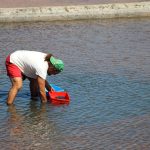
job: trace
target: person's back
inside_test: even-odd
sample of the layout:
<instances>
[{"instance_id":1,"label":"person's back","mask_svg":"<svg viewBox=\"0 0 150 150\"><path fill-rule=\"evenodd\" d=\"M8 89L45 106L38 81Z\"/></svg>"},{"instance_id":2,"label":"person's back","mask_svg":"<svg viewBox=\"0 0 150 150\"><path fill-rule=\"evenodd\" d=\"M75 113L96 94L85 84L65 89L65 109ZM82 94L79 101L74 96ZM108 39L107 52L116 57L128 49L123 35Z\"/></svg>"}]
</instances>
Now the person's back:
<instances>
[{"instance_id":1,"label":"person's back","mask_svg":"<svg viewBox=\"0 0 150 150\"><path fill-rule=\"evenodd\" d=\"M17 51L16 51L10 55L10 62L16 65L20 69L22 73L26 75L28 77L33 78L35 79L37 75L38 75L44 79L46 79L47 72L48 66L47 61L46 63L45 58L47 54L45 53L35 51L19 50Z\"/></svg>"}]
</instances>

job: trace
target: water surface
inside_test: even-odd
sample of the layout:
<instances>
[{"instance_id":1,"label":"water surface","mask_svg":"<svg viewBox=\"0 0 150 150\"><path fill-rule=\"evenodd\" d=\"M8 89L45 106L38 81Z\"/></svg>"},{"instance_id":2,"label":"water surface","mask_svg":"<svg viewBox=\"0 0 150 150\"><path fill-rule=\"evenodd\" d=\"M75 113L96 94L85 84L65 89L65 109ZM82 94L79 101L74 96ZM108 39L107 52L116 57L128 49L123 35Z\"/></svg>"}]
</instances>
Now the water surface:
<instances>
[{"instance_id":1,"label":"water surface","mask_svg":"<svg viewBox=\"0 0 150 150\"><path fill-rule=\"evenodd\" d=\"M45 149L59 150L64 149L71 150L100 149L112 150L121 149L136 149L149 150L150 146L150 84L150 41L150 22L149 18L138 19L116 19L83 21L57 22L49 22L6 24L0 24L0 115L0 144L2 150L23 149L34 149L38 150ZM25 49L52 53L64 60L65 65L65 69L60 75L48 77L48 81L64 88L69 92L71 98L71 102L69 106L54 106L49 103L45 105L41 105L40 101L34 102L30 100L28 81L25 81L23 88L17 96L14 105L10 107L6 106L5 102L10 85L9 79L6 75L5 64L4 66L5 58L9 53L19 49Z\"/></svg>"}]
</instances>

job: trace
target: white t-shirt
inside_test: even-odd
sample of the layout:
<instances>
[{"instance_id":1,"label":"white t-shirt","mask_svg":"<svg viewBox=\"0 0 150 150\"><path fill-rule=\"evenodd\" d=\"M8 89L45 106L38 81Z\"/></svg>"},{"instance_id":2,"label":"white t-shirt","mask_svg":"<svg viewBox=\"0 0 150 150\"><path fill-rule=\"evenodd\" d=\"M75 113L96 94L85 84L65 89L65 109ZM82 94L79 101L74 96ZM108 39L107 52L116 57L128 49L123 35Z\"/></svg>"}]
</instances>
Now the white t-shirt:
<instances>
[{"instance_id":1,"label":"white t-shirt","mask_svg":"<svg viewBox=\"0 0 150 150\"><path fill-rule=\"evenodd\" d=\"M16 65L20 69L22 73L26 75L28 77L36 79L37 77L38 76L39 76L44 79L46 79L47 74L48 64L45 60L45 56L48 54L44 53L35 51L21 50L17 50L19 51L16 51L10 55L10 62Z\"/></svg>"}]
</instances>

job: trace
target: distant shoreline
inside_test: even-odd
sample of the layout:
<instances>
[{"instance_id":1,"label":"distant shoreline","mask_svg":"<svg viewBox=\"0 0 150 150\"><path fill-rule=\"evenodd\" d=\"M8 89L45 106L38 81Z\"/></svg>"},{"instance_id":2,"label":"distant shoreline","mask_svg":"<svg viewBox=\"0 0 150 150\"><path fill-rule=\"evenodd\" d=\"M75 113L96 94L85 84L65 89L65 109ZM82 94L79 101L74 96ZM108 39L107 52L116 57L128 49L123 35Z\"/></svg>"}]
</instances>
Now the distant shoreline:
<instances>
[{"instance_id":1,"label":"distant shoreline","mask_svg":"<svg viewBox=\"0 0 150 150\"><path fill-rule=\"evenodd\" d=\"M19 8L21 7L15 8L0 8L0 22L17 22L38 21L57 21L86 19L96 19L113 18L134 17L149 17L150 15L150 2L135 2L131 3L119 3L105 4L89 5L85 5L65 6L58 6L38 7L27 7Z\"/></svg>"},{"instance_id":2,"label":"distant shoreline","mask_svg":"<svg viewBox=\"0 0 150 150\"><path fill-rule=\"evenodd\" d=\"M54 0L22 0L24 1L16 0L0 0L0 8L12 8L33 7L41 7L58 6L70 6L74 5L72 6L81 5L94 5L105 4L122 3L131 3L135 2L137 3L141 2L145 2L149 0L56 0L58 1Z\"/></svg>"}]
</instances>

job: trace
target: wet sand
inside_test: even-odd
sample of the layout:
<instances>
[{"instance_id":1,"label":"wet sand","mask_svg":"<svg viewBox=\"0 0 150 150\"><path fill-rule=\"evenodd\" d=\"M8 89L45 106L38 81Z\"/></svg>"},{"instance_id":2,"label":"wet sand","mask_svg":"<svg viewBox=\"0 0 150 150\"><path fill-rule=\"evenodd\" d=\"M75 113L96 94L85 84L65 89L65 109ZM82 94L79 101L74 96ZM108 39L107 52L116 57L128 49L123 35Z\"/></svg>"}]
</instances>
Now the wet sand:
<instances>
[{"instance_id":1,"label":"wet sand","mask_svg":"<svg viewBox=\"0 0 150 150\"><path fill-rule=\"evenodd\" d=\"M145 2L150 0L56 0L58 1L54 0L26 0L22 1L18 0L0 0L0 7L3 8L25 7L31 7L48 6L57 6L74 5L83 5L88 4L86 5L91 4L100 4L117 3L122 3L139 2Z\"/></svg>"}]
</instances>

